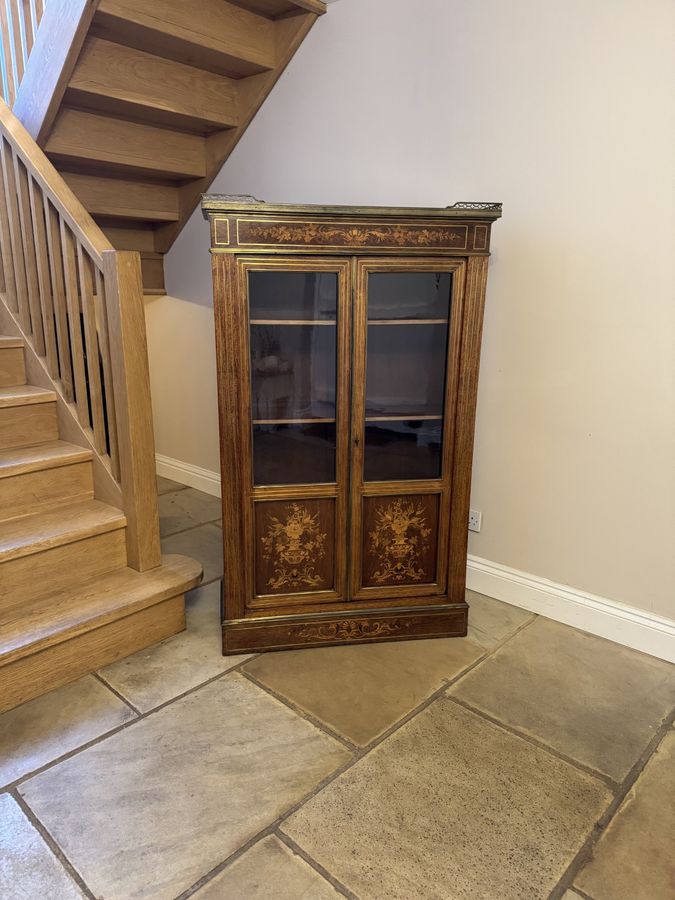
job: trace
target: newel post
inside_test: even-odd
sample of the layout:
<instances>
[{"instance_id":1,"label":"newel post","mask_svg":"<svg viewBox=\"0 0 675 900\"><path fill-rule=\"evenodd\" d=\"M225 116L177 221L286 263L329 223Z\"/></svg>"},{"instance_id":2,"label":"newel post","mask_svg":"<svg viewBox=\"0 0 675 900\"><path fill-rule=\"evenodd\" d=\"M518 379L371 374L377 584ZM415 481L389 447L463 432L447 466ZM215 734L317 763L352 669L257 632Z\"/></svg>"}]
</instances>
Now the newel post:
<instances>
[{"instance_id":1,"label":"newel post","mask_svg":"<svg viewBox=\"0 0 675 900\"><path fill-rule=\"evenodd\" d=\"M140 260L138 252L108 251L102 253L105 289L120 466L120 474L124 511L128 521L127 530L128 565L141 572L159 566L161 558L155 466L155 451Z\"/></svg>"}]
</instances>

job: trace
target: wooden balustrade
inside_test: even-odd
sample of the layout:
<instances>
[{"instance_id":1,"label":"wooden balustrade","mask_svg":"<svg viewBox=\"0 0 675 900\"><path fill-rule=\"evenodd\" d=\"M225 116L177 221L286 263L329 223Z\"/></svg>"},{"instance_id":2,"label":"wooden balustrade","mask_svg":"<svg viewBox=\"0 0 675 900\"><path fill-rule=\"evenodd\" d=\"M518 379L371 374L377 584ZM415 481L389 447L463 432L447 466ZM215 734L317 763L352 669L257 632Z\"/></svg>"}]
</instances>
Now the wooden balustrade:
<instances>
[{"instance_id":1,"label":"wooden balustrade","mask_svg":"<svg viewBox=\"0 0 675 900\"><path fill-rule=\"evenodd\" d=\"M129 565L141 571L160 565L160 558L152 420L139 253L116 251L6 104L0 101L0 293L17 326L45 367L51 380L115 487L127 520Z\"/></svg>"},{"instance_id":2,"label":"wooden balustrade","mask_svg":"<svg viewBox=\"0 0 675 900\"><path fill-rule=\"evenodd\" d=\"M12 107L27 64L44 10L44 0L0 0L0 26L2 33L0 44L0 65L2 77L2 95L6 103Z\"/></svg>"}]
</instances>

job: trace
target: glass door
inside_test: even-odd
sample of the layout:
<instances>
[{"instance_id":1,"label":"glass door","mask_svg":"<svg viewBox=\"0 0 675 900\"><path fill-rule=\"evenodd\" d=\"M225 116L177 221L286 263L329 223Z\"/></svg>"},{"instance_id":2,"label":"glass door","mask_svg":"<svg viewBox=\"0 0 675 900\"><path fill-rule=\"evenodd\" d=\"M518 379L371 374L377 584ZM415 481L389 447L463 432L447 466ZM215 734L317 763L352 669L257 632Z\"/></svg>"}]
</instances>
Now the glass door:
<instances>
[{"instance_id":1,"label":"glass door","mask_svg":"<svg viewBox=\"0 0 675 900\"><path fill-rule=\"evenodd\" d=\"M246 454L251 497L249 522L254 578L252 606L281 605L287 602L334 601L346 597L346 524L348 431L349 315L348 305L349 263L329 260L247 260L239 262L244 294L248 299L247 350L250 420L250 452Z\"/></svg>"},{"instance_id":2,"label":"glass door","mask_svg":"<svg viewBox=\"0 0 675 900\"><path fill-rule=\"evenodd\" d=\"M357 263L354 317L354 399L352 424L351 479L351 593L354 598L442 594L446 589L452 428L459 348L458 344L464 265L462 261L422 260L364 260Z\"/></svg>"}]
</instances>

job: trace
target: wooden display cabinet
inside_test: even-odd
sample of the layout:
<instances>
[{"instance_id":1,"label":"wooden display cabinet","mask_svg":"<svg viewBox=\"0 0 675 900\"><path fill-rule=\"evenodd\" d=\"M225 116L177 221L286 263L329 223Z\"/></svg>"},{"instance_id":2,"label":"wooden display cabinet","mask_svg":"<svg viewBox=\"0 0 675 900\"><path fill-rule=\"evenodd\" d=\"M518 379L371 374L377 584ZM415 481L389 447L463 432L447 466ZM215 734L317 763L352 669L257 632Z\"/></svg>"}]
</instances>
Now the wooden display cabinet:
<instances>
[{"instance_id":1,"label":"wooden display cabinet","mask_svg":"<svg viewBox=\"0 0 675 900\"><path fill-rule=\"evenodd\" d=\"M227 654L334 644L465 635L467 627L465 581L470 482L478 369L491 225L501 214L501 204L464 203L443 209L411 209L273 206L246 198L206 196L202 206L211 223L222 459L224 567L223 596L223 652Z\"/></svg>"}]
</instances>

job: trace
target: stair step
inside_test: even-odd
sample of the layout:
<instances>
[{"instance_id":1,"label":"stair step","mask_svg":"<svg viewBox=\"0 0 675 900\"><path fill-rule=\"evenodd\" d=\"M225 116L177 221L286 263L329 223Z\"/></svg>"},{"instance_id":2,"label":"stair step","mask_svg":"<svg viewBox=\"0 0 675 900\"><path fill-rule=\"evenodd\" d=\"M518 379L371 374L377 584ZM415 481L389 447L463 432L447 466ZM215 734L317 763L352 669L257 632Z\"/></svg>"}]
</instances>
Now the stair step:
<instances>
[{"instance_id":1,"label":"stair step","mask_svg":"<svg viewBox=\"0 0 675 900\"><path fill-rule=\"evenodd\" d=\"M204 177L206 173L204 137L197 135L108 117L66 107L59 112L45 148L46 155L61 164L66 164L78 172L115 173L181 180Z\"/></svg>"},{"instance_id":2,"label":"stair step","mask_svg":"<svg viewBox=\"0 0 675 900\"><path fill-rule=\"evenodd\" d=\"M58 506L45 511L0 523L0 618L5 608L71 588L74 582L83 582L124 567L127 563L125 518L121 511L95 500L89 499Z\"/></svg>"},{"instance_id":3,"label":"stair step","mask_svg":"<svg viewBox=\"0 0 675 900\"><path fill-rule=\"evenodd\" d=\"M0 387L0 450L31 445L58 439L58 429L56 409L56 393L31 386L22 385Z\"/></svg>"},{"instance_id":4,"label":"stair step","mask_svg":"<svg viewBox=\"0 0 675 900\"><path fill-rule=\"evenodd\" d=\"M229 78L90 35L86 40L66 92L65 101L69 105L92 109L147 123L203 132L236 127L239 123L236 84Z\"/></svg>"},{"instance_id":5,"label":"stair step","mask_svg":"<svg viewBox=\"0 0 675 900\"><path fill-rule=\"evenodd\" d=\"M0 523L0 564L21 558L125 527L126 519L123 513L118 509L96 500L88 500L60 506L55 509L6 523Z\"/></svg>"},{"instance_id":6,"label":"stair step","mask_svg":"<svg viewBox=\"0 0 675 900\"><path fill-rule=\"evenodd\" d=\"M96 36L223 75L242 77L273 69L276 63L275 26L270 19L252 13L224 0L201 0L198 4L177 0L164 0L160 6L155 0L100 0L94 19L93 31Z\"/></svg>"},{"instance_id":7,"label":"stair step","mask_svg":"<svg viewBox=\"0 0 675 900\"><path fill-rule=\"evenodd\" d=\"M41 512L51 507L93 498L93 472L91 451L59 440L40 445L0 451L0 522Z\"/></svg>"},{"instance_id":8,"label":"stair step","mask_svg":"<svg viewBox=\"0 0 675 900\"><path fill-rule=\"evenodd\" d=\"M64 179L91 215L98 217L158 222L171 222L180 220L178 191L175 186L64 172Z\"/></svg>"},{"instance_id":9,"label":"stair step","mask_svg":"<svg viewBox=\"0 0 675 900\"><path fill-rule=\"evenodd\" d=\"M310 11L322 16L326 11L326 4L321 0L230 0L236 5L255 13L274 19L298 11Z\"/></svg>"},{"instance_id":10,"label":"stair step","mask_svg":"<svg viewBox=\"0 0 675 900\"><path fill-rule=\"evenodd\" d=\"M19 386L8 386L0 387L0 409L14 407L45 403L56 402L56 392L29 385L21 385Z\"/></svg>"},{"instance_id":11,"label":"stair step","mask_svg":"<svg viewBox=\"0 0 675 900\"><path fill-rule=\"evenodd\" d=\"M182 595L201 580L201 566L193 560L179 556L164 556L158 568L142 573L125 567L95 580L5 610L0 619L0 712L47 691L58 687L179 631L184 627L184 603Z\"/></svg>"},{"instance_id":12,"label":"stair step","mask_svg":"<svg viewBox=\"0 0 675 900\"><path fill-rule=\"evenodd\" d=\"M56 440L37 445L25 447L19 447L0 451L0 479L74 464L89 461L94 457L92 451L64 441Z\"/></svg>"},{"instance_id":13,"label":"stair step","mask_svg":"<svg viewBox=\"0 0 675 900\"><path fill-rule=\"evenodd\" d=\"M17 386L25 384L26 378L24 352L22 339L11 337L0 336L0 387L11 386Z\"/></svg>"}]
</instances>

